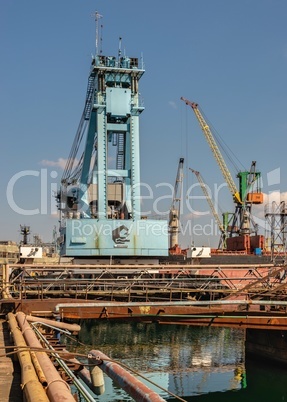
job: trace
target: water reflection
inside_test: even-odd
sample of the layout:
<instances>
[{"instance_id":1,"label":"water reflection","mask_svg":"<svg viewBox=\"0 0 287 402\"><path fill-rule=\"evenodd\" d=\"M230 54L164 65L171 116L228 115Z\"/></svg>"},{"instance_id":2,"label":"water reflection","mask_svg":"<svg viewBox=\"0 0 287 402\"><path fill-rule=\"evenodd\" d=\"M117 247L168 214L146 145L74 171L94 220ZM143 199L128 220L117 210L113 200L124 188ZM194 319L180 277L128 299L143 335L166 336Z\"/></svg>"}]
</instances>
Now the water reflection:
<instances>
[{"instance_id":1,"label":"water reflection","mask_svg":"<svg viewBox=\"0 0 287 402\"><path fill-rule=\"evenodd\" d=\"M184 398L188 401L197 402L252 402L256 401L263 402L281 402L287 400L286 368L276 366L266 361L253 360L248 357L246 360L246 371L248 379L248 386L238 392L238 391L215 392L189 398L190 397ZM176 402L176 399L172 398L168 402Z\"/></svg>"},{"instance_id":2,"label":"water reflection","mask_svg":"<svg viewBox=\"0 0 287 402\"><path fill-rule=\"evenodd\" d=\"M169 391L186 399L203 394L242 389L246 386L244 354L244 331L224 328L189 327L177 325L165 325L134 323L124 323L85 321L81 323L80 341L90 346L83 348L78 348L78 352L85 353L92 349L99 349L110 357L120 361ZM106 393L97 399L103 401L126 401L133 400L106 377ZM164 398L168 400L175 400L167 393L145 381L148 386L157 392Z\"/></svg>"}]
</instances>

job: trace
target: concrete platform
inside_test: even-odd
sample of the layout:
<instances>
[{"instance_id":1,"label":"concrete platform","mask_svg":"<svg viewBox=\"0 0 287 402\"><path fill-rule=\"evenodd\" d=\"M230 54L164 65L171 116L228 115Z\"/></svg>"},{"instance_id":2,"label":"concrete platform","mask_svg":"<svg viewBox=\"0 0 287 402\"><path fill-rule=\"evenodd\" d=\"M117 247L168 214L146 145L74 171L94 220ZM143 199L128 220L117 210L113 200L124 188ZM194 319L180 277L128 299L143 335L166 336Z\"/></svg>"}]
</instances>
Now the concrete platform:
<instances>
[{"instance_id":1,"label":"concrete platform","mask_svg":"<svg viewBox=\"0 0 287 402\"><path fill-rule=\"evenodd\" d=\"M21 369L16 357L4 356L6 352L7 354L13 350L6 346L13 346L13 342L11 340L9 332L9 328L8 324L4 318L0 318L0 382L0 402L23 402L23 395L20 384L21 384Z\"/></svg>"}]
</instances>

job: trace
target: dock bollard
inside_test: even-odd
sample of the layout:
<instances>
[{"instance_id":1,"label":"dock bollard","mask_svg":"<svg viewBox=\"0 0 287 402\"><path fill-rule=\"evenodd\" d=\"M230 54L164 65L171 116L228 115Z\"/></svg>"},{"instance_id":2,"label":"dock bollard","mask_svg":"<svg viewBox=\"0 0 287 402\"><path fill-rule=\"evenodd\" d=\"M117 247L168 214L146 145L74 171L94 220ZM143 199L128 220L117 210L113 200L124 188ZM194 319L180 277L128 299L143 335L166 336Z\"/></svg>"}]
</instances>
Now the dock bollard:
<instances>
[{"instance_id":1,"label":"dock bollard","mask_svg":"<svg viewBox=\"0 0 287 402\"><path fill-rule=\"evenodd\" d=\"M103 371L98 367L100 361L91 354L88 354L89 370L90 370L91 380L93 387L93 392L97 395L102 395L105 391L105 387Z\"/></svg>"}]
</instances>

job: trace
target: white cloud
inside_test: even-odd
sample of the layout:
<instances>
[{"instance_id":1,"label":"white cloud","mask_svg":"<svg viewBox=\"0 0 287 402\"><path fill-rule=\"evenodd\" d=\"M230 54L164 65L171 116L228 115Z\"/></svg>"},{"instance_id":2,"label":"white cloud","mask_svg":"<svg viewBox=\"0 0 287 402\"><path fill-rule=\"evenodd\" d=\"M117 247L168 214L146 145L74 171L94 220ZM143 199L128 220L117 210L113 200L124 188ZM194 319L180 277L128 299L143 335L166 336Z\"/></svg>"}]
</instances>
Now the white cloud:
<instances>
[{"instance_id":1,"label":"white cloud","mask_svg":"<svg viewBox=\"0 0 287 402\"><path fill-rule=\"evenodd\" d=\"M264 203L272 203L273 201L279 203L282 201L287 201L287 192L284 192L280 193L279 191L275 191L273 192L268 193L270 194L265 194L264 192Z\"/></svg>"},{"instance_id":2,"label":"white cloud","mask_svg":"<svg viewBox=\"0 0 287 402\"><path fill-rule=\"evenodd\" d=\"M266 216L273 211L276 211L276 214L280 210L278 209L280 202L283 201L287 202L287 192L284 192L280 193L279 191L276 191L268 193L263 193L263 204L259 205L255 205L253 206L252 211L253 218L262 232L266 229L266 224L268 220ZM274 201L275 205L273 203Z\"/></svg>"},{"instance_id":3,"label":"white cloud","mask_svg":"<svg viewBox=\"0 0 287 402\"><path fill-rule=\"evenodd\" d=\"M278 211L278 208L280 204L280 202L285 201L287 204L287 192L284 192L280 193L279 191L275 191L268 194L264 194L264 203L258 207L256 215L259 217L265 217L265 214L270 212L274 210L274 211Z\"/></svg>"},{"instance_id":4,"label":"white cloud","mask_svg":"<svg viewBox=\"0 0 287 402\"><path fill-rule=\"evenodd\" d=\"M170 106L174 109L177 109L177 106L175 102L174 101L170 101L168 102Z\"/></svg>"},{"instance_id":5,"label":"white cloud","mask_svg":"<svg viewBox=\"0 0 287 402\"><path fill-rule=\"evenodd\" d=\"M182 218L186 220L195 219L195 220L203 218L203 216L211 216L211 212L209 211L204 212L204 214L200 212L195 211L193 212L189 212L188 214L184 214Z\"/></svg>"},{"instance_id":6,"label":"white cloud","mask_svg":"<svg viewBox=\"0 0 287 402\"><path fill-rule=\"evenodd\" d=\"M40 161L41 165L45 166L58 167L64 170L65 166L67 162L67 159L61 158L60 157L57 161L45 160Z\"/></svg>"}]
</instances>

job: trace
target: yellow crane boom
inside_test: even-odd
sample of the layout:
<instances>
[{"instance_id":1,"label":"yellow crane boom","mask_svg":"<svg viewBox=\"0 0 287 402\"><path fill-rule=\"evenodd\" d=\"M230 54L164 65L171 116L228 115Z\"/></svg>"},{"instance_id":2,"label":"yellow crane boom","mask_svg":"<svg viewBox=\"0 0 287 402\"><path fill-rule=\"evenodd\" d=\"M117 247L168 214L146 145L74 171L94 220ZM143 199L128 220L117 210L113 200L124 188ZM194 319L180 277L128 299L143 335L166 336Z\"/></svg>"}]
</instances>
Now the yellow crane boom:
<instances>
[{"instance_id":1,"label":"yellow crane boom","mask_svg":"<svg viewBox=\"0 0 287 402\"><path fill-rule=\"evenodd\" d=\"M192 108L199 123L207 141L216 160L230 191L231 191L234 200L237 204L241 204L242 202L240 194L232 177L229 171L221 153L218 147L210 129L207 123L201 113L198 107L198 104L190 101L182 96L181 98L184 102Z\"/></svg>"},{"instance_id":2,"label":"yellow crane boom","mask_svg":"<svg viewBox=\"0 0 287 402\"><path fill-rule=\"evenodd\" d=\"M202 190L210 207L212 213L220 230L223 236L224 234L225 236L225 229L221 221L213 203L208 191L206 187L206 185L199 171L189 168L195 175L196 176Z\"/></svg>"}]
</instances>

